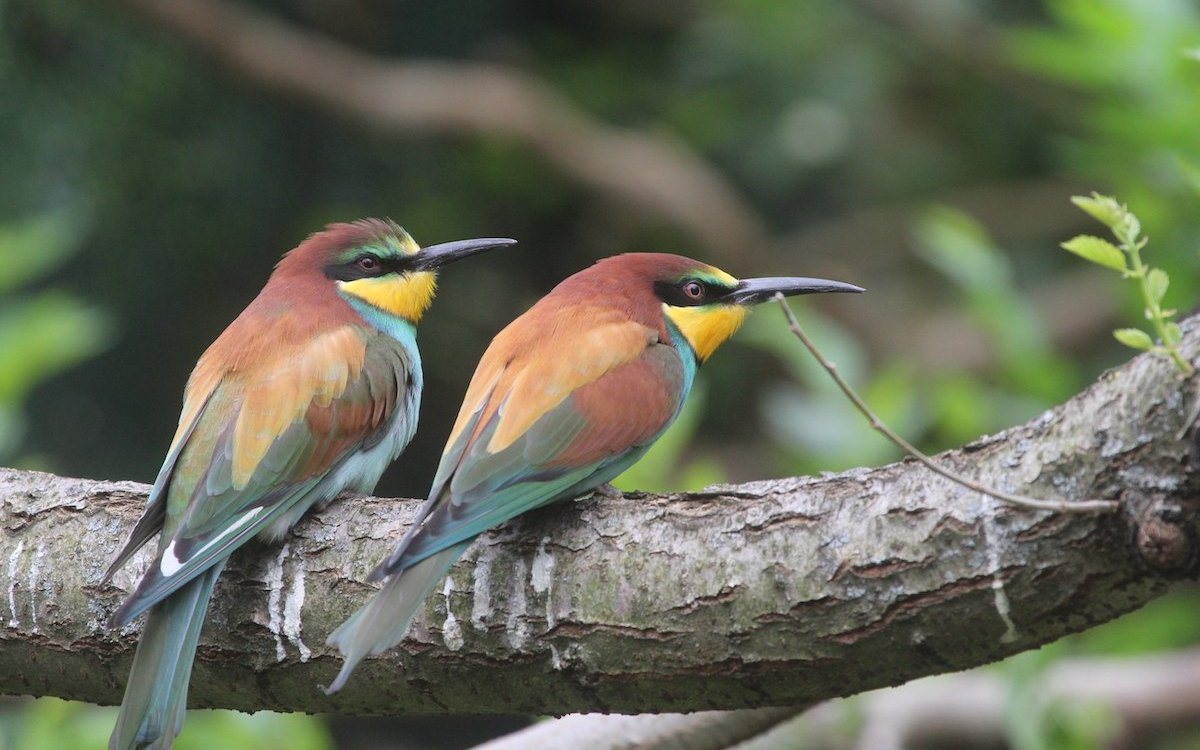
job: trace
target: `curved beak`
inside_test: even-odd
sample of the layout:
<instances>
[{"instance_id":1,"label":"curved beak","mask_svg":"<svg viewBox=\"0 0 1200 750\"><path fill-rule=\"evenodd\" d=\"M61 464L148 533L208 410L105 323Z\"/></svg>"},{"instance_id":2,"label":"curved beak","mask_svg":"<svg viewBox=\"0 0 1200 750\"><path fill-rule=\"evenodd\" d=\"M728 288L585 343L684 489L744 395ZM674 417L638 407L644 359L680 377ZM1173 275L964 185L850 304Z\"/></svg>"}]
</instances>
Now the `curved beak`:
<instances>
[{"instance_id":1,"label":"curved beak","mask_svg":"<svg viewBox=\"0 0 1200 750\"><path fill-rule=\"evenodd\" d=\"M864 289L855 285L842 282L816 278L794 277L765 277L741 280L735 290L730 294L728 299L736 304L749 305L761 303L770 300L777 292L788 296L819 293L846 292L861 293Z\"/></svg>"},{"instance_id":2,"label":"curved beak","mask_svg":"<svg viewBox=\"0 0 1200 750\"><path fill-rule=\"evenodd\" d=\"M498 247L516 244L516 240L507 238L481 238L446 242L425 247L413 257L413 267L419 271L431 271L439 269L443 266L473 255Z\"/></svg>"}]
</instances>

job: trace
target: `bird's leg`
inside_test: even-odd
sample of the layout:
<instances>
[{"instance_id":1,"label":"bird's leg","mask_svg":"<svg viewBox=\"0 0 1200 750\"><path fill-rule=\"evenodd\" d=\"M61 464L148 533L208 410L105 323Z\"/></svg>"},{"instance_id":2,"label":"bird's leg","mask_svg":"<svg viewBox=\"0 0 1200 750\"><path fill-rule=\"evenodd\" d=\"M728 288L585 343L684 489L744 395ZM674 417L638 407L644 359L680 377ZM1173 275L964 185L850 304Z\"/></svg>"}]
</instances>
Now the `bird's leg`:
<instances>
[{"instance_id":1,"label":"bird's leg","mask_svg":"<svg viewBox=\"0 0 1200 750\"><path fill-rule=\"evenodd\" d=\"M593 488L592 492L593 496L608 499L617 499L623 497L623 492L610 483L606 482Z\"/></svg>"}]
</instances>

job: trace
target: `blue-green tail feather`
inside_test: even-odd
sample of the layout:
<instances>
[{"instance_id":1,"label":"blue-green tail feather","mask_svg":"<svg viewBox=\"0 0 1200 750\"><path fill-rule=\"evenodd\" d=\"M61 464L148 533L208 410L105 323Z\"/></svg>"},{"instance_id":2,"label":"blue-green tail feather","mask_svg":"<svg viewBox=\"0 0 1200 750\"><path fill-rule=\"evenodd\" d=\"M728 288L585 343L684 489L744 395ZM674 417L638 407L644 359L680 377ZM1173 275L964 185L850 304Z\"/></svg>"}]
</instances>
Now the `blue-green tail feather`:
<instances>
[{"instance_id":1,"label":"blue-green tail feather","mask_svg":"<svg viewBox=\"0 0 1200 750\"><path fill-rule=\"evenodd\" d=\"M410 567L391 575L384 584L383 588L329 636L326 642L340 651L344 658L343 666L333 683L325 690L328 695L341 689L359 662L368 655L378 654L396 644L403 638L416 614L421 608L429 594L443 578L469 545L469 540L424 559Z\"/></svg>"},{"instance_id":2,"label":"blue-green tail feather","mask_svg":"<svg viewBox=\"0 0 1200 750\"><path fill-rule=\"evenodd\" d=\"M198 576L149 611L133 664L118 718L109 745L109 750L165 750L171 746L183 725L187 703L188 685L198 639L211 594L224 565L221 561Z\"/></svg>"}]
</instances>

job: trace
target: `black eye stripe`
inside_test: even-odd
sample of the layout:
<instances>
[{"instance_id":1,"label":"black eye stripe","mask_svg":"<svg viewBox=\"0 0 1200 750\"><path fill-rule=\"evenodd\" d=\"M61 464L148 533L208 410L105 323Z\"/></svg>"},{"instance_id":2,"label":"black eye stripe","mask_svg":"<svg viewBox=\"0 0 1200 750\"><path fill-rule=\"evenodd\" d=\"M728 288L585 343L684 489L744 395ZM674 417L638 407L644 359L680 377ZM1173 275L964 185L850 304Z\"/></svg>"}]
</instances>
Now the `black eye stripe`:
<instances>
[{"instance_id":1,"label":"black eye stripe","mask_svg":"<svg viewBox=\"0 0 1200 750\"><path fill-rule=\"evenodd\" d=\"M719 300L731 291L721 286L713 284L701 278L688 277L674 283L659 281L654 283L655 294L663 302L670 305L680 307L705 305ZM699 294L695 295L695 286L699 286Z\"/></svg>"},{"instance_id":2,"label":"black eye stripe","mask_svg":"<svg viewBox=\"0 0 1200 750\"><path fill-rule=\"evenodd\" d=\"M381 257L372 253L366 252L360 254L345 262L326 265L323 269L324 275L331 280L350 281L366 278L372 278L386 275L390 273L402 272L411 269L411 258L407 256L403 257ZM373 259L376 265L372 268L364 268L362 264L363 259Z\"/></svg>"}]
</instances>

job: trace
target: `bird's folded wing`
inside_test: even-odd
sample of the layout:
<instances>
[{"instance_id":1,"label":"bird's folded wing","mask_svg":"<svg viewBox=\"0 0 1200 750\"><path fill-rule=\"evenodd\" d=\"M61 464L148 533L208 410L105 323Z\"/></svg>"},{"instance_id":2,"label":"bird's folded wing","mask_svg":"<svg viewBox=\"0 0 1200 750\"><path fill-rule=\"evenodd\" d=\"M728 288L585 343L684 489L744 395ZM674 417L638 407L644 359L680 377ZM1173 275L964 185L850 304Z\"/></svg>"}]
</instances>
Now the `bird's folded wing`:
<instances>
[{"instance_id":1,"label":"bird's folded wing","mask_svg":"<svg viewBox=\"0 0 1200 750\"><path fill-rule=\"evenodd\" d=\"M284 347L270 360L227 369L199 408L190 429L181 430L173 464L165 467L165 495L151 500L163 505L164 524L157 557L136 591L113 618L125 622L168 595L301 502L307 505L330 498L311 496L315 488L355 452L376 444L410 403L409 358L400 344L384 336L369 336L356 326L343 326L297 347Z\"/></svg>"},{"instance_id":2,"label":"bird's folded wing","mask_svg":"<svg viewBox=\"0 0 1200 750\"><path fill-rule=\"evenodd\" d=\"M374 577L406 567L524 512L606 481L649 445L676 416L684 395L684 366L674 348L664 344L649 329L631 322L618 330L593 329L598 335L575 339L572 349L541 357L537 351L511 358L499 368L485 358L476 375L491 386L472 400L470 391L419 522Z\"/></svg>"}]
</instances>

